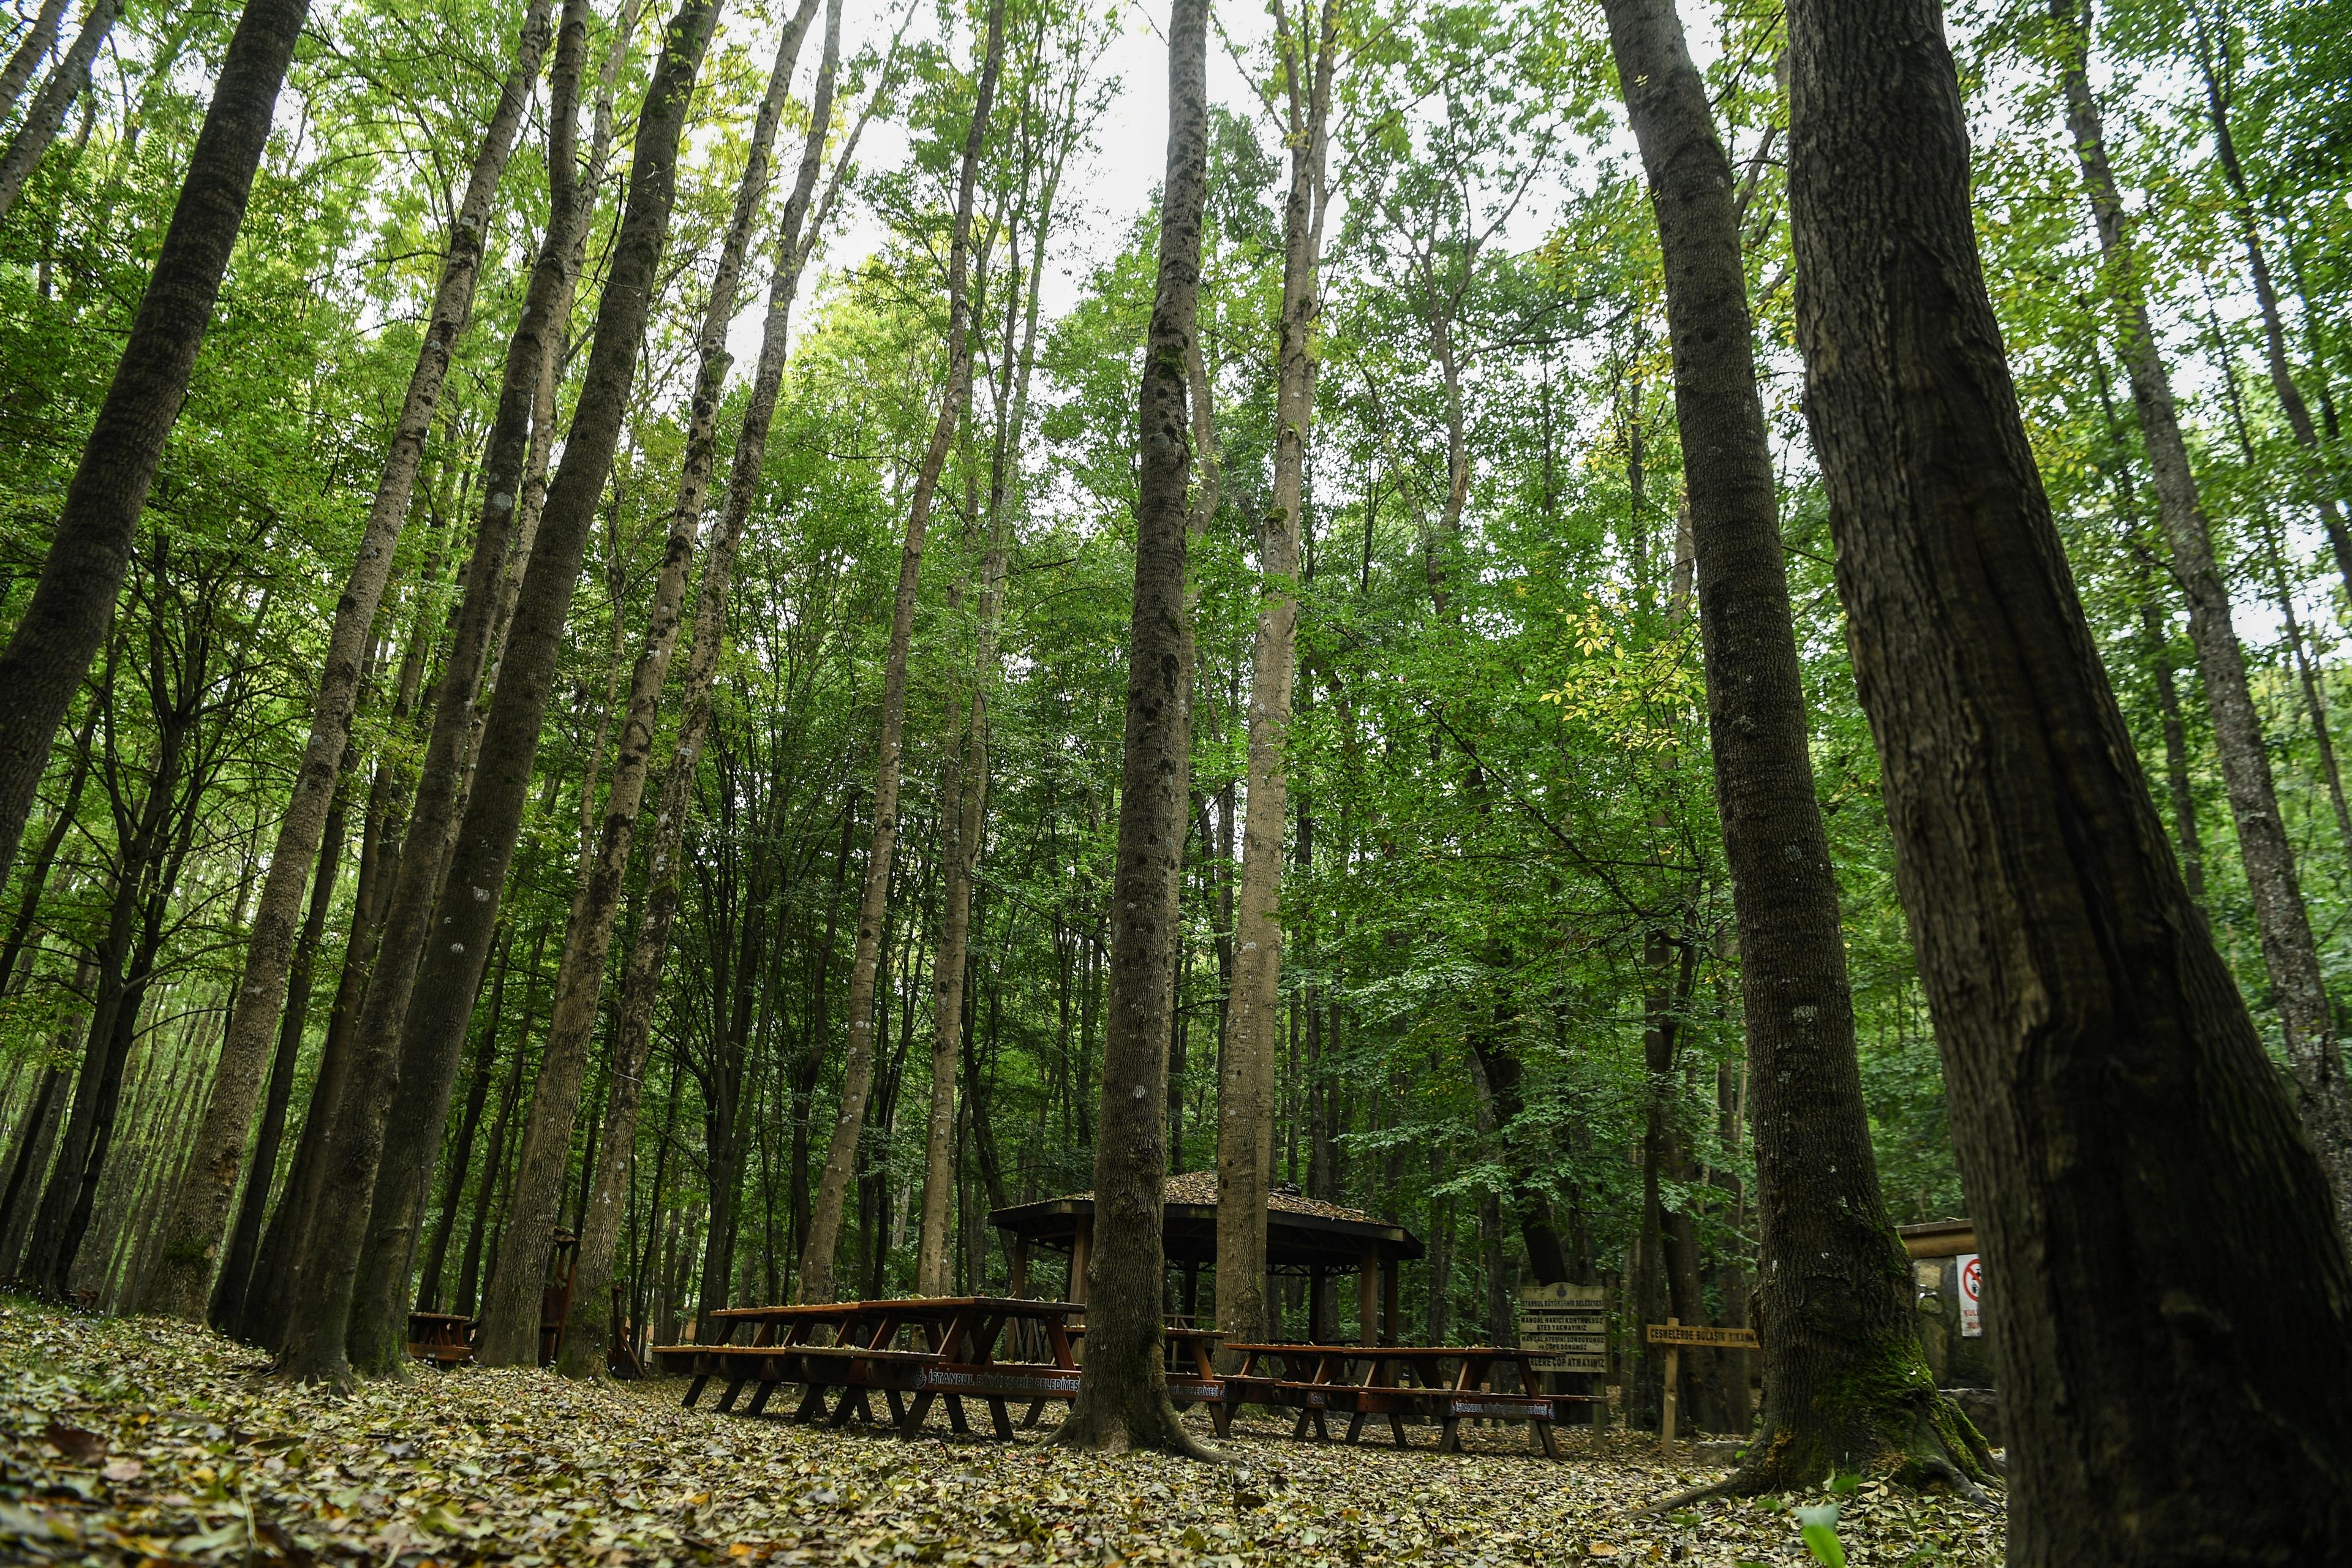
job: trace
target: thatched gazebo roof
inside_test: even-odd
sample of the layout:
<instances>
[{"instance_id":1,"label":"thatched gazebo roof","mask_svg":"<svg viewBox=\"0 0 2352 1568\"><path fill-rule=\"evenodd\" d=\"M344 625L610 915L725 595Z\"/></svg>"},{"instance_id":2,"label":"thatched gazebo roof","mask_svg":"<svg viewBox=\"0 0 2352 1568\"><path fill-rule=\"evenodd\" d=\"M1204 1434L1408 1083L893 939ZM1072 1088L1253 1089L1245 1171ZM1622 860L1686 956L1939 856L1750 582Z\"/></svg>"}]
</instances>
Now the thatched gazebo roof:
<instances>
[{"instance_id":1,"label":"thatched gazebo roof","mask_svg":"<svg viewBox=\"0 0 2352 1568\"><path fill-rule=\"evenodd\" d=\"M1279 1184L1268 1197L1268 1264L1276 1272L1357 1271L1370 1256L1384 1272L1425 1254L1424 1244L1401 1225L1355 1209L1303 1195L1293 1184ZM1213 1266L1216 1254L1217 1180L1213 1170L1182 1173L1164 1178L1163 1244L1169 1263L1192 1269ZM1093 1228L1094 1199L1090 1191L994 1210L989 1223L1010 1234L1017 1243L1067 1252Z\"/></svg>"}]
</instances>

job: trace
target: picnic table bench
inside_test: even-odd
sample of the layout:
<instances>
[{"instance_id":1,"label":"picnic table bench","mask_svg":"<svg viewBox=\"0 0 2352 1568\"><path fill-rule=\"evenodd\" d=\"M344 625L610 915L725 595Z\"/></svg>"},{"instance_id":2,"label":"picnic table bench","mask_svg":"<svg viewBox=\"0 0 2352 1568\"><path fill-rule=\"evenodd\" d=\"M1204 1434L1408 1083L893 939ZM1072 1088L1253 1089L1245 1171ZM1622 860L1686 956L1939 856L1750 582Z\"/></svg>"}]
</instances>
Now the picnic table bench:
<instances>
[{"instance_id":1,"label":"picnic table bench","mask_svg":"<svg viewBox=\"0 0 2352 1568\"><path fill-rule=\"evenodd\" d=\"M415 1310L408 1314L407 1352L411 1356L441 1366L458 1364L473 1359L474 1319L461 1314Z\"/></svg>"},{"instance_id":2,"label":"picnic table bench","mask_svg":"<svg viewBox=\"0 0 2352 1568\"><path fill-rule=\"evenodd\" d=\"M1385 1416L1397 1447L1408 1447L1405 1416L1434 1417L1442 1424L1438 1452L1460 1452L1460 1423L1465 1417L1527 1421L1538 1449L1554 1460L1562 1457L1553 1429L1558 1403L1588 1401L1590 1396L1503 1393L1487 1386L1497 1365L1517 1365L1523 1390L1538 1386L1533 1363L1545 1352L1518 1347L1267 1343L1227 1346L1244 1357L1240 1373L1222 1378L1222 1396L1212 1407L1212 1418L1220 1437L1228 1434L1233 1412L1244 1403L1297 1409L1293 1436L1329 1438L1326 1413L1343 1412L1350 1416L1346 1441L1358 1442L1368 1417ZM1456 1363L1450 1378L1444 1373L1447 1363Z\"/></svg>"},{"instance_id":3,"label":"picnic table bench","mask_svg":"<svg viewBox=\"0 0 2352 1568\"><path fill-rule=\"evenodd\" d=\"M985 1402L996 1436L1010 1439L1015 1428L1009 1404L1029 1405L1020 1426L1033 1426L1045 1401L1076 1399L1085 1327L1069 1320L1084 1311L1079 1304L1000 1297L925 1298L726 1309L709 1315L722 1332L713 1343L659 1346L652 1353L663 1370L689 1378L682 1403L691 1408L715 1378L726 1385L715 1408L730 1413L747 1388L746 1417L760 1415L779 1386L794 1383L804 1389L793 1418L843 1426L854 1416L875 1422L869 1394L879 1391L901 1436L919 1434L935 1404L944 1400L952 1430L970 1433L964 1400ZM1351 1416L1345 1440L1357 1443L1369 1417L1385 1416L1397 1447L1408 1447L1407 1417L1440 1423L1439 1452L1460 1452L1459 1424L1465 1418L1526 1421L1540 1452L1561 1458L1553 1428L1557 1404L1588 1396L1504 1393L1487 1386L1497 1366L1517 1365L1525 1389L1538 1386L1534 1363L1543 1352L1517 1347L1266 1343L1229 1346L1245 1358L1239 1374L1219 1375L1212 1359L1223 1336L1212 1329L1166 1328L1168 1392L1179 1405L1205 1405L1219 1436L1229 1436L1232 1415L1244 1403L1297 1410L1294 1436L1331 1437L1325 1417L1333 1411ZM1042 1351L1045 1359L1000 1359L1008 1342Z\"/></svg>"},{"instance_id":4,"label":"picnic table bench","mask_svg":"<svg viewBox=\"0 0 2352 1568\"><path fill-rule=\"evenodd\" d=\"M1084 1334L1067 1321L1084 1310L1078 1304L999 1297L929 1298L728 1309L709 1314L725 1331L717 1342L657 1347L653 1353L664 1369L690 1378L683 1403L691 1407L713 1377L727 1383L717 1409L730 1412L746 1386L753 1390L744 1415L760 1415L779 1384L800 1384L805 1390L793 1417L844 1426L854 1414L873 1420L869 1393L883 1393L894 1425L907 1436L919 1432L934 1404L944 1399L953 1430L969 1432L963 1400L983 1400L999 1437L1011 1437L1014 1426L1006 1404L1016 1400L1031 1405L1024 1425L1033 1424L1045 1400L1074 1400L1080 1382L1075 1344ZM1214 1400L1221 1394L1204 1348L1190 1354L1189 1373L1170 1378L1171 1394L1192 1401ZM999 1359L998 1349L1009 1328L1044 1350L1045 1360ZM1213 1332L1186 1330L1182 1342L1215 1339ZM734 1342L748 1326L749 1342Z\"/></svg>"}]
</instances>

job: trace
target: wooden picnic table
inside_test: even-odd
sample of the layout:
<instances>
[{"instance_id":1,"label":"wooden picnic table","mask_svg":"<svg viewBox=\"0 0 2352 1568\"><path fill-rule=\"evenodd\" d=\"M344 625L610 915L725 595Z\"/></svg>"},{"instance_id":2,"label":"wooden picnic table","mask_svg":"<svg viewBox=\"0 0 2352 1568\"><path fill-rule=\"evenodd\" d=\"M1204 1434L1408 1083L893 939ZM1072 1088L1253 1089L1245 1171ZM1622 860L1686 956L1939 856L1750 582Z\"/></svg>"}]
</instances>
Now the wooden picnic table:
<instances>
[{"instance_id":1,"label":"wooden picnic table","mask_svg":"<svg viewBox=\"0 0 2352 1568\"><path fill-rule=\"evenodd\" d=\"M718 1409L730 1412L745 1386L755 1389L744 1415L760 1415L777 1385L792 1382L805 1388L794 1418L844 1426L853 1414L872 1421L869 1391L885 1394L894 1425L907 1436L919 1431L934 1402L944 1398L953 1430L969 1432L962 1401L969 1396L987 1403L996 1435L1009 1438L1013 1429L1007 1401L1028 1403L1027 1425L1045 1400L1076 1398L1079 1377L1071 1317L1084 1310L1078 1304L999 1297L909 1299L730 1309L709 1314L726 1331L716 1343L656 1347L654 1356L665 1369L691 1378L683 1402L691 1407L712 1377L727 1380ZM999 1359L999 1342L1016 1325L1043 1343L1047 1360ZM1192 1400L1216 1399L1220 1393L1213 1373L1171 1379L1171 1392ZM749 1342L734 1342L748 1326Z\"/></svg>"},{"instance_id":2,"label":"wooden picnic table","mask_svg":"<svg viewBox=\"0 0 2352 1568\"><path fill-rule=\"evenodd\" d=\"M461 1314L412 1310L408 1315L407 1353L413 1357L444 1366L465 1363L473 1357L474 1319Z\"/></svg>"},{"instance_id":3,"label":"wooden picnic table","mask_svg":"<svg viewBox=\"0 0 2352 1568\"><path fill-rule=\"evenodd\" d=\"M1434 1415L1442 1423L1438 1452L1460 1452L1459 1423L1465 1417L1527 1421L1538 1449L1554 1460L1562 1457L1553 1430L1557 1403L1590 1396L1501 1393L1487 1386L1497 1365L1518 1366L1523 1391L1539 1386L1533 1363L1547 1352L1519 1347L1266 1343L1230 1345L1245 1358L1240 1373L1223 1378L1222 1397L1211 1409L1219 1436L1227 1435L1233 1410L1246 1403L1297 1409L1293 1436L1313 1433L1328 1441L1327 1412L1344 1411L1351 1417L1345 1440L1357 1443L1369 1416L1385 1416L1397 1447L1407 1447L1406 1415ZM1259 1371L1268 1362L1276 1369L1270 1373Z\"/></svg>"},{"instance_id":4,"label":"wooden picnic table","mask_svg":"<svg viewBox=\"0 0 2352 1568\"><path fill-rule=\"evenodd\" d=\"M1161 1331L1167 1352L1167 1369L1173 1376L1214 1380L1218 1376L1213 1368L1213 1356L1218 1344L1226 1337L1222 1331L1165 1325ZM1086 1331L1082 1324L1070 1324L1065 1330L1075 1347L1082 1343Z\"/></svg>"}]
</instances>

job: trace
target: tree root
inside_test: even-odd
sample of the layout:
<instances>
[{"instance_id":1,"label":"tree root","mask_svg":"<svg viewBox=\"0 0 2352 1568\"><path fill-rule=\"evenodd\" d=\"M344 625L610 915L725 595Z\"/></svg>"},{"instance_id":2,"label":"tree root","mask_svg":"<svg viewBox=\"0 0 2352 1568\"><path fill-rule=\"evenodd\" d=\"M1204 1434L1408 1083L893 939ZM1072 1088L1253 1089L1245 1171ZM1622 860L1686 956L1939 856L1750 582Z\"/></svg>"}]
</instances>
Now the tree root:
<instances>
[{"instance_id":1,"label":"tree root","mask_svg":"<svg viewBox=\"0 0 2352 1568\"><path fill-rule=\"evenodd\" d=\"M1638 1511L1642 1516L1654 1516L1700 1502L1734 1495L1754 1495L1739 1487L1743 1473L1736 1469L1732 1474L1717 1481L1674 1494L1647 1505ZM1755 1490L1769 1489L1759 1488Z\"/></svg>"},{"instance_id":2,"label":"tree root","mask_svg":"<svg viewBox=\"0 0 2352 1568\"><path fill-rule=\"evenodd\" d=\"M1954 1403L1939 1392L1929 1392L1925 1398L1905 1401L1876 1435L1875 1453L1842 1466L1916 1491L1938 1485L1980 1507L1992 1504L1980 1482L2002 1472L1984 1438ZM1805 1490L1818 1486L1825 1476L1798 1472L1810 1467L1799 1454L1817 1452L1821 1443L1800 1444L1795 1434L1784 1430L1750 1444L1746 1460L1724 1479L1663 1498L1639 1510L1652 1516L1714 1499Z\"/></svg>"},{"instance_id":3,"label":"tree root","mask_svg":"<svg viewBox=\"0 0 2352 1568\"><path fill-rule=\"evenodd\" d=\"M1075 1406L1049 1441L1051 1446L1108 1453L1151 1450L1209 1464L1239 1465L1239 1457L1202 1442L1185 1427L1162 1391L1154 1412L1147 1406L1137 1420L1136 1413L1118 1410L1108 1401L1087 1407L1083 1401Z\"/></svg>"}]
</instances>

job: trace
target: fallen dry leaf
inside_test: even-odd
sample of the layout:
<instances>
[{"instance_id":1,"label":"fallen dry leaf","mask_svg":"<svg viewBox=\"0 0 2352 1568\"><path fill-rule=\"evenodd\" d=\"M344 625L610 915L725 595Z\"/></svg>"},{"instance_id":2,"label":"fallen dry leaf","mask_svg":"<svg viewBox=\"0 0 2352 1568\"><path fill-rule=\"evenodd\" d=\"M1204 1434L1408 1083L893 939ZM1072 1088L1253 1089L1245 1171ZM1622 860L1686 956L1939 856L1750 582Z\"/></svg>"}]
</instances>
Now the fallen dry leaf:
<instances>
[{"instance_id":1,"label":"fallen dry leaf","mask_svg":"<svg viewBox=\"0 0 2352 1568\"><path fill-rule=\"evenodd\" d=\"M53 1421L43 1429L43 1438L68 1458L85 1464L107 1452L107 1443L97 1433Z\"/></svg>"},{"instance_id":2,"label":"fallen dry leaf","mask_svg":"<svg viewBox=\"0 0 2352 1568\"><path fill-rule=\"evenodd\" d=\"M1640 1509L1720 1471L1660 1462L1651 1436L1578 1428L1564 1435L1565 1464L1536 1458L1520 1426L1467 1429L1468 1453L1439 1457L1431 1427L1409 1427L1412 1448L1290 1439L1288 1419L1247 1411L1226 1445L1241 1466L1068 1452L1048 1446L1057 1406L1010 1443L950 1432L944 1412L912 1443L877 1427L794 1425L781 1395L759 1420L678 1407L682 1383L577 1384L543 1373L466 1368L366 1384L346 1397L268 1380L259 1353L181 1322L67 1315L0 1300L0 1562L318 1565L321 1568L453 1568L492 1561L515 1568L932 1563L964 1568L1124 1563L1195 1568L1359 1568L1392 1563L1465 1568L1553 1568L1580 1555L1726 1568L1743 1563L1793 1568L1811 1563L1783 1500L1716 1500L1654 1518ZM1840 1528L1852 1562L1891 1568L1994 1568L2003 1552L2000 1511L1891 1489L1847 1499ZM48 1437L52 1428L83 1435L88 1456L113 1455L100 1473Z\"/></svg>"}]
</instances>

